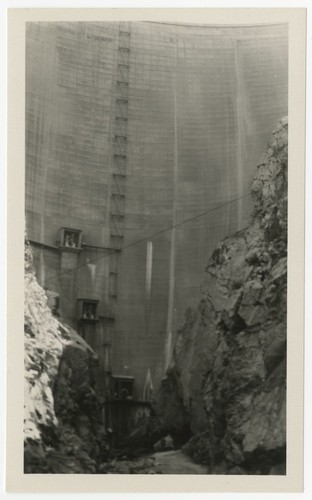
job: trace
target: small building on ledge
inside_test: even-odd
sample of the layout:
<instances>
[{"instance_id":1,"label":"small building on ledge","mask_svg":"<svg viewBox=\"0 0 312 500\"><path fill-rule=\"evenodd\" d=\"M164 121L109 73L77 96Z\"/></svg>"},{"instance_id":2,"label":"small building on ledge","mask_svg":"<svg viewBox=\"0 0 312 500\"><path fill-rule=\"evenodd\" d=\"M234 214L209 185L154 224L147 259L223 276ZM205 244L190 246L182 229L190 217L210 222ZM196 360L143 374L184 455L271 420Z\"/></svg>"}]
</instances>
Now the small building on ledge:
<instances>
[{"instance_id":1,"label":"small building on ledge","mask_svg":"<svg viewBox=\"0 0 312 500\"><path fill-rule=\"evenodd\" d=\"M62 227L59 231L59 238L57 242L58 245L61 250L82 250L82 232L80 229L76 229L64 227Z\"/></svg>"}]
</instances>

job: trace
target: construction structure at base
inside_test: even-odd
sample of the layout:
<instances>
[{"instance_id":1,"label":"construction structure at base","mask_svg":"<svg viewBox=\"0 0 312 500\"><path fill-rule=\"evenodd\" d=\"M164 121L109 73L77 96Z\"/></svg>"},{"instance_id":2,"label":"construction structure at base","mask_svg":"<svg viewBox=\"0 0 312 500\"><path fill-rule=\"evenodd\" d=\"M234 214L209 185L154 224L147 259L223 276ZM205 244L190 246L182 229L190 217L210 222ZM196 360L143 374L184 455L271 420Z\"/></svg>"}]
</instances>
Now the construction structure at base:
<instances>
[{"instance_id":1,"label":"construction structure at base","mask_svg":"<svg viewBox=\"0 0 312 500\"><path fill-rule=\"evenodd\" d=\"M211 251L221 239L246 225L250 212L249 186L256 166L278 119L287 114L288 36L287 25L227 26L182 25L143 22L101 22L43 23L27 23L26 42L26 214L27 228L39 281L50 296L59 297L59 315L82 335L98 354L100 359L102 391L116 399L148 399L169 365L173 338L186 309L197 303L200 293L200 280Z\"/></svg>"}]
</instances>

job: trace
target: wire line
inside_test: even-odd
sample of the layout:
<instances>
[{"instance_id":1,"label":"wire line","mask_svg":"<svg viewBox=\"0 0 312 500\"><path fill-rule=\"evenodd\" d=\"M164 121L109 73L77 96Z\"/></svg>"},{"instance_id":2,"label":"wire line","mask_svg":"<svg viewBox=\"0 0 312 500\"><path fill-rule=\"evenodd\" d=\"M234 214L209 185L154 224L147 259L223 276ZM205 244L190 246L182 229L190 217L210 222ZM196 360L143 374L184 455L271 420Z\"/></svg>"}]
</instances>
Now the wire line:
<instances>
[{"instance_id":1,"label":"wire line","mask_svg":"<svg viewBox=\"0 0 312 500\"><path fill-rule=\"evenodd\" d=\"M136 245L149 240L174 228L179 227L189 222L193 221L202 217L208 214L218 210L227 206L250 196L252 195L249 193L246 194L219 205L201 213L170 226L159 230L153 233L122 247L118 251L125 250ZM76 267L74 271L75 272L82 267L84 267L89 264L93 264L107 257L116 251L118 249L108 249L107 253L93 260L86 263L83 263ZM56 274L45 281L45 284L62 276L73 272L72 270Z\"/></svg>"}]
</instances>

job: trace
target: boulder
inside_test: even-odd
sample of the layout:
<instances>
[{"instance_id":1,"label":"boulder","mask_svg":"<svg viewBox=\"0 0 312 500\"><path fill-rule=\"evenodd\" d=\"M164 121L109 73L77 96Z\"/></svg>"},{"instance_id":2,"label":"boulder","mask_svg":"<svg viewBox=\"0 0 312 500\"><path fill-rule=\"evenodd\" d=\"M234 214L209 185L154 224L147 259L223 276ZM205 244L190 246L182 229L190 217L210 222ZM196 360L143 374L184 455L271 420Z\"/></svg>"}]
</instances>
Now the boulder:
<instances>
[{"instance_id":1,"label":"boulder","mask_svg":"<svg viewBox=\"0 0 312 500\"><path fill-rule=\"evenodd\" d=\"M162 451L174 450L174 445L172 437L169 435L167 435L154 444L154 451L158 451L156 452Z\"/></svg>"}]
</instances>

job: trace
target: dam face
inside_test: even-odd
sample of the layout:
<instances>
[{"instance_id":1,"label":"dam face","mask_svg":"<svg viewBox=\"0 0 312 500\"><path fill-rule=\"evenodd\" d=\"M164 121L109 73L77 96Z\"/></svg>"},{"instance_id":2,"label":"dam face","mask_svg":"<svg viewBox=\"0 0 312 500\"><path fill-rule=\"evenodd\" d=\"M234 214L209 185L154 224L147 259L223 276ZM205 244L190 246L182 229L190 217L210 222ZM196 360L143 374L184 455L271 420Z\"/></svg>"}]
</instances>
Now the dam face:
<instances>
[{"instance_id":1,"label":"dam face","mask_svg":"<svg viewBox=\"0 0 312 500\"><path fill-rule=\"evenodd\" d=\"M117 23L28 23L26 42L26 215L28 236L32 245L37 275L41 286L60 295L60 312L65 321L78 330L99 355L101 372L100 385L104 391L111 375L129 385L134 379L134 398L146 398L159 382L170 359L171 341L186 309L197 303L204 269L212 250L221 239L245 226L250 214L250 181L277 120L287 113L288 38L286 25L231 27L162 24L149 22Z\"/></svg>"}]
</instances>

